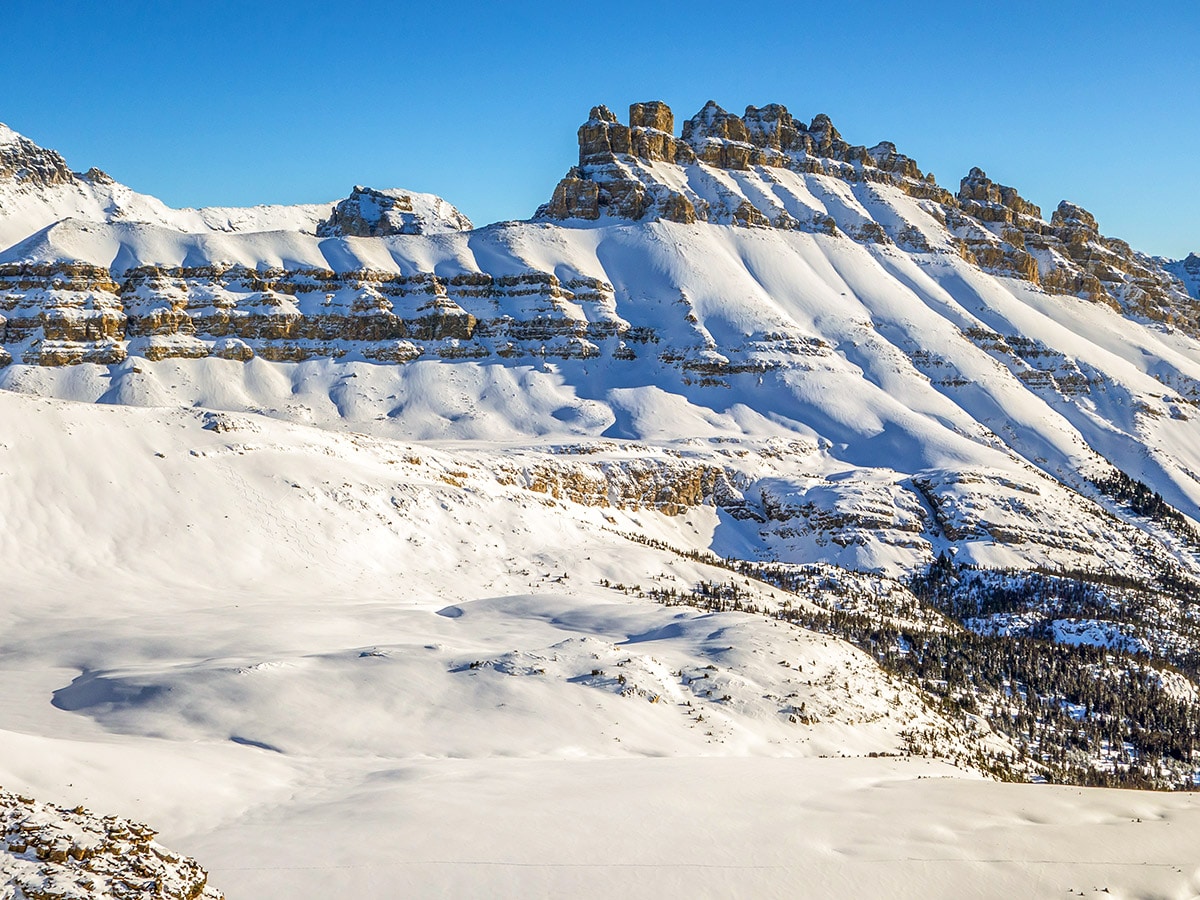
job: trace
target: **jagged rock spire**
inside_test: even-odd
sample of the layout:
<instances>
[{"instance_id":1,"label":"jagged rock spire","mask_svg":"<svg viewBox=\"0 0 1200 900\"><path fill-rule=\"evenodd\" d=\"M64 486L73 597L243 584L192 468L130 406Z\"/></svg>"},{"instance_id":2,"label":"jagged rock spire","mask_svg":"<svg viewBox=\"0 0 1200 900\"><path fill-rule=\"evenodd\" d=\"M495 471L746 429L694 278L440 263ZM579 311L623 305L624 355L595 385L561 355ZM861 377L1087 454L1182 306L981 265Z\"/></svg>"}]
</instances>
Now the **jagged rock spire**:
<instances>
[{"instance_id":1,"label":"jagged rock spire","mask_svg":"<svg viewBox=\"0 0 1200 900\"><path fill-rule=\"evenodd\" d=\"M1040 219L1042 214L1038 206L1023 199L1014 188L993 182L980 167L973 167L961 181L957 197L965 212L984 221L1012 223L1018 217L1022 216Z\"/></svg>"},{"instance_id":2,"label":"jagged rock spire","mask_svg":"<svg viewBox=\"0 0 1200 900\"><path fill-rule=\"evenodd\" d=\"M682 137L674 137L674 116L668 104L657 100L632 103L626 125L605 105L593 107L587 120L579 129L579 163L556 188L552 201L537 212L539 217L597 219L603 214L637 220L649 215L683 223L705 218L702 201L661 185L649 190L643 179L629 169L630 164L666 162L684 166L701 163L720 169L746 170L754 166L768 166L861 179L869 177L860 171L868 168L879 173L868 178L906 184L910 193L924 198L947 199L950 195L922 176L914 161L899 153L893 143L883 142L870 149L845 142L826 114L818 114L807 127L780 104L747 107L743 116L728 111L712 100L682 125ZM773 224L772 220L748 203L732 217L740 224ZM787 216L780 218L783 227L791 227Z\"/></svg>"}]
</instances>

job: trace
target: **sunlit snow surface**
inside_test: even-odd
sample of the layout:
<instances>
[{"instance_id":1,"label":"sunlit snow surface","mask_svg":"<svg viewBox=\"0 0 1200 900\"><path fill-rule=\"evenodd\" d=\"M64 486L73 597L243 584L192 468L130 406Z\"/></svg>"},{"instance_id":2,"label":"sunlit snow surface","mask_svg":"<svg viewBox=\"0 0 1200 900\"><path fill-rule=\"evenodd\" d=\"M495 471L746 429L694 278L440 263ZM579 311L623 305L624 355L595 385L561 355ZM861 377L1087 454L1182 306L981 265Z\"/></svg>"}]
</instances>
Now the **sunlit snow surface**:
<instances>
[{"instance_id":1,"label":"sunlit snow surface","mask_svg":"<svg viewBox=\"0 0 1200 900\"><path fill-rule=\"evenodd\" d=\"M1152 523L1121 516L1085 482L1110 459L1192 518L1200 512L1200 344L1177 331L984 273L957 257L919 203L892 189L779 171L777 179L723 172L691 187L712 198L747 196L797 215L828 214L846 231L868 222L919 228L934 253L819 234L705 225L507 223L459 233L367 239L315 236L331 206L179 211L117 185L4 198L3 262L83 261L114 268L219 263L436 274L545 272L611 284L611 306L566 310L653 329L660 339L633 359L495 358L379 366L357 356L292 364L216 359L0 369L0 785L151 822L171 848L196 856L230 898L416 895L729 896L1196 896L1200 809L1192 796L992 783L946 763L899 757L907 728L948 726L921 699L847 644L762 617L659 606L639 593L729 578L729 573L628 539L624 534L733 557L828 563L902 576L952 548L960 561L997 566L1107 566L1144 573L1146 541L1186 570L1197 565L1186 546ZM540 465L583 473L633 463L657 468L706 464L728 471L730 495L668 517L648 508L582 506L525 488ZM690 360L782 364L703 386L661 355L670 350ZM1061 638L1119 646L1127 637L1090 621L1053 622ZM783 599L764 586L744 585L751 600L769 608ZM1037 336L1024 356L1000 346L1008 336Z\"/></svg>"},{"instance_id":2,"label":"sunlit snow surface","mask_svg":"<svg viewBox=\"0 0 1200 900\"><path fill-rule=\"evenodd\" d=\"M90 406L1 394L0 507L6 596L0 626L0 783L43 796L152 821L166 845L199 858L229 897L564 892L587 896L729 895L960 896L982 880L999 895L1048 895L1102 886L1127 897L1153 890L1182 896L1199 885L1191 849L1200 830L1200 808L1186 796L996 784L943 764L865 755L897 752L902 728L936 720L913 695L846 644L757 617L662 607L600 583L687 584L726 573L618 537L637 530L681 547L706 547L718 522L710 507L681 516L576 506L501 484L478 453L407 445L242 416L217 433L200 412ZM814 723L788 721L803 702Z\"/></svg>"}]
</instances>

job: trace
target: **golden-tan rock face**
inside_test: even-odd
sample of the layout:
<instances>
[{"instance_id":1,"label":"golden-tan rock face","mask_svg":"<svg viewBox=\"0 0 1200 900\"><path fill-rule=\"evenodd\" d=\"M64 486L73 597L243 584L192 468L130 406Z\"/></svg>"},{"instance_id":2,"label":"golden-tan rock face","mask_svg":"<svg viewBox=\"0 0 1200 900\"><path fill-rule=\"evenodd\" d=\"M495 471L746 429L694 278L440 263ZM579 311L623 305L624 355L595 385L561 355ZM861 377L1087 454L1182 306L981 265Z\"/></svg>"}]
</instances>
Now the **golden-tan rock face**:
<instances>
[{"instance_id":1,"label":"golden-tan rock face","mask_svg":"<svg viewBox=\"0 0 1200 900\"><path fill-rule=\"evenodd\" d=\"M240 266L142 267L127 270L118 281L105 269L89 265L0 265L0 361L48 365L121 362L130 353L152 359L214 357L245 360L257 355L270 360L292 361L357 353L367 359L401 363L429 354L442 359L521 355L582 358L600 354L596 341L622 337L630 326L616 315L612 286L596 279L580 278L563 282L551 273L535 271L503 276L473 273L446 278L430 273L403 275L367 270L343 273L320 270L252 270Z\"/></svg>"},{"instance_id":2,"label":"golden-tan rock face","mask_svg":"<svg viewBox=\"0 0 1200 900\"><path fill-rule=\"evenodd\" d=\"M539 216L554 219L597 219L603 214L635 220L658 218L679 222L710 221L707 210L679 192L646 185L622 160L682 165L703 164L719 169L746 170L753 166L788 168L799 171L834 175L847 180L884 182L897 185L914 196L942 201L954 199L920 172L913 160L898 153L894 144L884 142L871 149L847 144L827 116L818 114L808 125L794 119L783 105L750 106L740 117L709 101L701 111L683 123L681 138L673 136L674 114L664 102L652 101L630 105L628 125L622 124L607 106L595 106L579 132L579 164L560 182L550 203L539 210ZM770 226L778 219L756 210L760 215L744 212L737 216L737 224Z\"/></svg>"},{"instance_id":3,"label":"golden-tan rock face","mask_svg":"<svg viewBox=\"0 0 1200 900\"><path fill-rule=\"evenodd\" d=\"M26 138L17 136L13 141L0 144L0 181L11 181L28 186L41 187L70 183L75 178L63 157L54 151L43 148ZM86 173L89 179L111 179L97 168Z\"/></svg>"},{"instance_id":4,"label":"golden-tan rock face","mask_svg":"<svg viewBox=\"0 0 1200 900\"><path fill-rule=\"evenodd\" d=\"M540 462L520 467L508 467L496 473L501 482L582 505L628 509L652 509L667 515L677 515L693 507L726 498L734 493L726 471L721 467L703 463L644 459L596 463Z\"/></svg>"},{"instance_id":5,"label":"golden-tan rock face","mask_svg":"<svg viewBox=\"0 0 1200 900\"><path fill-rule=\"evenodd\" d=\"M17 897L33 900L101 900L105 898L156 897L165 900L221 900L222 894L208 884L208 874L193 860L173 852L153 841L156 833L145 826L116 816L98 817L82 807L63 809L0 789L0 823L4 843L0 851L7 856L0 868Z\"/></svg>"},{"instance_id":6,"label":"golden-tan rock face","mask_svg":"<svg viewBox=\"0 0 1200 900\"><path fill-rule=\"evenodd\" d=\"M1194 334L1200 321L1200 302L1189 296L1176 277L1158 262L1133 250L1126 242L1102 235L1094 215L1067 200L1060 203L1046 223L1039 207L1021 198L1015 189L994 183L977 167L963 180L958 194L959 214L948 213L948 223L957 228L964 257L995 273L1014 276L1041 285L1047 292L1073 295L1110 306L1125 313L1172 325Z\"/></svg>"},{"instance_id":7,"label":"golden-tan rock face","mask_svg":"<svg viewBox=\"0 0 1200 900\"><path fill-rule=\"evenodd\" d=\"M896 243L912 253L944 252L930 244L925 234L910 224L891 231L870 220L839 228L833 217L819 213L799 218L785 211L733 196L719 208L657 177L654 165L700 166L716 172L759 171L769 184L772 168L828 176L857 185L887 184L924 203L923 211L952 233L949 250L988 272L1037 284L1047 292L1077 296L1200 335L1200 262L1193 275L1178 262L1173 269L1131 249L1125 242L1102 235L1092 214L1064 200L1046 222L1039 207L1020 196L1015 188L993 182L980 168L972 168L953 195L886 140L870 148L846 142L827 115L817 115L807 125L778 104L747 108L741 117L711 102L683 124L680 138L673 137L674 116L665 103L654 101L632 104L626 126L605 106L595 107L579 132L579 162L557 186L551 202L538 210L537 217L563 220L612 218L636 221L664 220L688 224L703 221L753 228L779 228L844 236L863 243Z\"/></svg>"}]
</instances>

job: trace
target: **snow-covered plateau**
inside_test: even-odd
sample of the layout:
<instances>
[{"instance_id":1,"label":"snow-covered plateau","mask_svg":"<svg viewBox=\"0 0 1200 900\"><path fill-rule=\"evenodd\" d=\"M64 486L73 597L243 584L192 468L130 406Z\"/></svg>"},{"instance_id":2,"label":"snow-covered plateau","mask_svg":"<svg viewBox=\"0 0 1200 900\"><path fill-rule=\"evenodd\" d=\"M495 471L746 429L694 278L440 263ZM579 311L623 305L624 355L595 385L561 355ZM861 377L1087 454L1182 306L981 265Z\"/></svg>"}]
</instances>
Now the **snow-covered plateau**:
<instances>
[{"instance_id":1,"label":"snow-covered plateau","mask_svg":"<svg viewBox=\"0 0 1200 900\"><path fill-rule=\"evenodd\" d=\"M1051 217L975 168L951 194L888 143L851 147L823 115L806 125L775 104L733 115L711 104L676 131L669 108L635 104L627 126L598 106L580 130L580 160L530 220L477 227L439 196L358 186L343 200L310 206L175 210L0 127L0 682L0 797L2 898L453 896L1060 896L1189 897L1199 895L1200 747L1200 307L1195 259L1157 260L1103 234L1087 211L1064 201Z\"/></svg>"}]
</instances>

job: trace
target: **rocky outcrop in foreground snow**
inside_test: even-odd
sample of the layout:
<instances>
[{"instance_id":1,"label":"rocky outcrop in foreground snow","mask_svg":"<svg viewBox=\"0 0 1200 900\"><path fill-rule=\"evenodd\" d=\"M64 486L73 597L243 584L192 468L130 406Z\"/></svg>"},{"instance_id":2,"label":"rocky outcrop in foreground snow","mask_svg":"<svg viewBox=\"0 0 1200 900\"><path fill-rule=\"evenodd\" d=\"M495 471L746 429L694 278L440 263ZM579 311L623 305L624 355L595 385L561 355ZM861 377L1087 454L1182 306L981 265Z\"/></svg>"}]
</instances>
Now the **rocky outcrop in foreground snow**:
<instances>
[{"instance_id":1,"label":"rocky outcrop in foreground snow","mask_svg":"<svg viewBox=\"0 0 1200 900\"><path fill-rule=\"evenodd\" d=\"M66 809L0 790L0 822L4 831L4 843L0 850L0 898L7 900L100 900L104 898L184 900L220 900L224 895L207 884L207 873L193 860L170 851L153 840L156 833L147 827L116 816L98 816L81 807Z\"/></svg>"}]
</instances>

